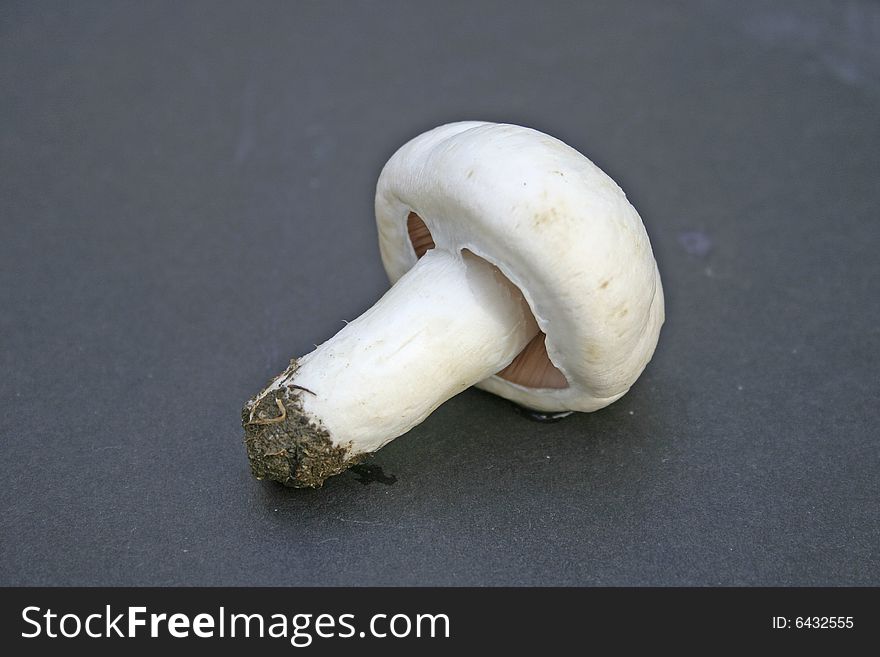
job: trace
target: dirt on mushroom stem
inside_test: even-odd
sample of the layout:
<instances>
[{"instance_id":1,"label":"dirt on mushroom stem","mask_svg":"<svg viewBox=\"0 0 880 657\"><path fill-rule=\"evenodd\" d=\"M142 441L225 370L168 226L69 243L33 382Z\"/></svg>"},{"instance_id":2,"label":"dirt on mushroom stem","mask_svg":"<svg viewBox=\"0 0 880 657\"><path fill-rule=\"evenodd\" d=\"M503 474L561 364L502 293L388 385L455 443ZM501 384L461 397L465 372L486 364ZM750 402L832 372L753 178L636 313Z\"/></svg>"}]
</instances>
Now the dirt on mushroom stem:
<instances>
[{"instance_id":1,"label":"dirt on mushroom stem","mask_svg":"<svg viewBox=\"0 0 880 657\"><path fill-rule=\"evenodd\" d=\"M368 454L352 454L349 447L334 445L326 429L303 412L301 397L310 392L294 385L283 385L273 388L271 383L279 379L288 380L296 370L297 362L294 358L283 374L274 378L266 388L246 403L242 410L242 422L245 432L244 440L252 473L258 479L270 479L291 487L321 487L326 479L364 460Z\"/></svg>"}]
</instances>

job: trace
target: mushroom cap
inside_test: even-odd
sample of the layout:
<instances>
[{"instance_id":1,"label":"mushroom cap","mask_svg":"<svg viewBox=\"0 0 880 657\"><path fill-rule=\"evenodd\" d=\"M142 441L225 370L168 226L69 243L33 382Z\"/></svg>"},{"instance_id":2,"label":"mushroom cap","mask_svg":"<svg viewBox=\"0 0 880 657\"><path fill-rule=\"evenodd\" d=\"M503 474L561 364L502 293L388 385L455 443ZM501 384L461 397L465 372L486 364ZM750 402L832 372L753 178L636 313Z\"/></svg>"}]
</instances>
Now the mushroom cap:
<instances>
[{"instance_id":1,"label":"mushroom cap","mask_svg":"<svg viewBox=\"0 0 880 657\"><path fill-rule=\"evenodd\" d=\"M443 125L416 137L400 148L385 165L378 181L375 205L382 261L392 284L418 262L407 228L408 215L413 211L424 221L437 248L458 252L466 249L495 265L521 290L546 338L547 356L568 380L565 388L530 388L494 375L477 386L529 408L545 411L596 411L623 396L637 379L653 354L664 319L664 299L660 277L649 240L640 217L617 184L582 154L560 141L538 131L513 125L470 121Z\"/></svg>"}]
</instances>

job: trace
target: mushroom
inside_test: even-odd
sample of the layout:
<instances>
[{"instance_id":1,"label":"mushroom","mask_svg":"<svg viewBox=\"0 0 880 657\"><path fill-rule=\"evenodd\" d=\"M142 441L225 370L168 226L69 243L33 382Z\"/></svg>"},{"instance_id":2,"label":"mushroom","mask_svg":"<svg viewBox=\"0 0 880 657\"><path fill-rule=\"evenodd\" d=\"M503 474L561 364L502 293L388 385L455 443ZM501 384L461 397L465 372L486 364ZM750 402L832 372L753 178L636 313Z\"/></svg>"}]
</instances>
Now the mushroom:
<instances>
[{"instance_id":1,"label":"mushroom","mask_svg":"<svg viewBox=\"0 0 880 657\"><path fill-rule=\"evenodd\" d=\"M520 126L479 122L460 122L440 126L409 141L392 156L379 176L375 202L381 258L393 287L371 308L318 348L296 360L243 407L242 415L247 450L253 475L296 487L316 487L422 422L440 404L473 385L530 409L549 415L596 411L627 393L653 354L664 318L663 290L650 243L640 217L617 184L582 154L551 136Z\"/></svg>"}]
</instances>

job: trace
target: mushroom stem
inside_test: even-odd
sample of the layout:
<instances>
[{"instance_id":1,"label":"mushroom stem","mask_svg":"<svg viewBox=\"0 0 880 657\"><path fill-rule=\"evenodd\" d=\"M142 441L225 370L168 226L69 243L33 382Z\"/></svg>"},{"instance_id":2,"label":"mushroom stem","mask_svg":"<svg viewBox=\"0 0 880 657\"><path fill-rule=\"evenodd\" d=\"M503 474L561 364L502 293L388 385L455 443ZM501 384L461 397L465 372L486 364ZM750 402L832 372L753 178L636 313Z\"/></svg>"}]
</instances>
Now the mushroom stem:
<instances>
[{"instance_id":1,"label":"mushroom stem","mask_svg":"<svg viewBox=\"0 0 880 657\"><path fill-rule=\"evenodd\" d=\"M319 486L326 477L341 471L418 424L447 399L505 368L539 331L523 295L495 266L467 251L455 253L432 248L375 305L274 380L268 387L245 407L245 419L257 417L246 423L248 450L255 476L273 478L294 486ZM271 398L287 399L285 422L267 427L258 423L262 415L273 417L280 415ZM277 457L280 452L285 460L282 468L267 467L260 461L266 456ZM323 447L314 448L316 435Z\"/></svg>"}]
</instances>

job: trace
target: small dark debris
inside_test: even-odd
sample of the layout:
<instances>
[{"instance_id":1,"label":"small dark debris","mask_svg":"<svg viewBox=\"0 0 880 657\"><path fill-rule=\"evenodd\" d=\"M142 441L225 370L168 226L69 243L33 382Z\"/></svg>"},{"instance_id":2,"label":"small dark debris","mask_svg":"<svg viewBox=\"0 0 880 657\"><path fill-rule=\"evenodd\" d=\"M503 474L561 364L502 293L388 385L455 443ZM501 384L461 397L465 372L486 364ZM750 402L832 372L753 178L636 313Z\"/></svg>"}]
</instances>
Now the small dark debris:
<instances>
[{"instance_id":1,"label":"small dark debris","mask_svg":"<svg viewBox=\"0 0 880 657\"><path fill-rule=\"evenodd\" d=\"M556 412L547 412L530 409L514 404L513 405L517 413L530 420L541 423L555 423L572 414L572 411Z\"/></svg>"},{"instance_id":2,"label":"small dark debris","mask_svg":"<svg viewBox=\"0 0 880 657\"><path fill-rule=\"evenodd\" d=\"M381 466L372 464L356 464L349 469L357 476L357 481L365 485L375 482L381 483L387 485L393 485L397 480L396 475L385 475Z\"/></svg>"}]
</instances>

